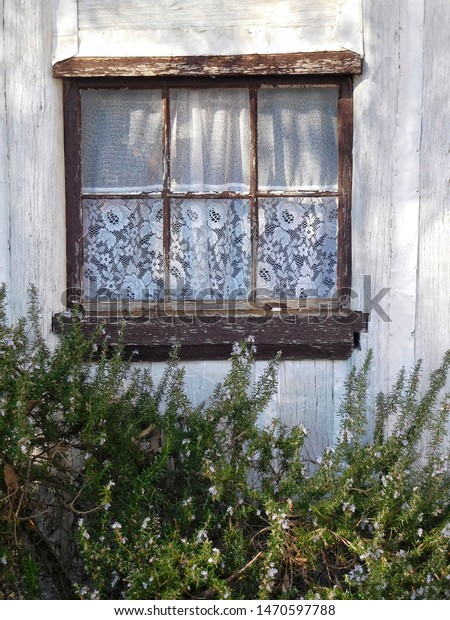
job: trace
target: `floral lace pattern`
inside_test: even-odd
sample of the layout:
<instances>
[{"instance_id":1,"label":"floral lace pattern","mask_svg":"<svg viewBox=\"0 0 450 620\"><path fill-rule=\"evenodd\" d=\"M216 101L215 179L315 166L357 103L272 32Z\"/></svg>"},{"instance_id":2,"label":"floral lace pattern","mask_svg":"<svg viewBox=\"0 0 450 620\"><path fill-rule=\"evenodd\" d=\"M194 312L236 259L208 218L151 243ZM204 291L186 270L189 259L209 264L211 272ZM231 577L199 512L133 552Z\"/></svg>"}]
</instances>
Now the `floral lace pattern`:
<instances>
[{"instance_id":1,"label":"floral lace pattern","mask_svg":"<svg viewBox=\"0 0 450 620\"><path fill-rule=\"evenodd\" d=\"M83 199L84 225L84 276L85 298L90 299L142 299L157 300L164 287L163 250L163 211L161 199Z\"/></svg>"},{"instance_id":2,"label":"floral lace pattern","mask_svg":"<svg viewBox=\"0 0 450 620\"><path fill-rule=\"evenodd\" d=\"M239 299L247 296L250 286L250 264L251 254L249 201L233 199L189 200L190 199L172 201L171 210L171 239L169 268L170 272L170 286L173 298L178 299Z\"/></svg>"},{"instance_id":3,"label":"floral lace pattern","mask_svg":"<svg viewBox=\"0 0 450 620\"><path fill-rule=\"evenodd\" d=\"M259 233L257 279L258 297L294 298L317 297L328 297L336 285L337 245L337 200L331 197L322 199L308 198L282 198L259 199Z\"/></svg>"}]
</instances>

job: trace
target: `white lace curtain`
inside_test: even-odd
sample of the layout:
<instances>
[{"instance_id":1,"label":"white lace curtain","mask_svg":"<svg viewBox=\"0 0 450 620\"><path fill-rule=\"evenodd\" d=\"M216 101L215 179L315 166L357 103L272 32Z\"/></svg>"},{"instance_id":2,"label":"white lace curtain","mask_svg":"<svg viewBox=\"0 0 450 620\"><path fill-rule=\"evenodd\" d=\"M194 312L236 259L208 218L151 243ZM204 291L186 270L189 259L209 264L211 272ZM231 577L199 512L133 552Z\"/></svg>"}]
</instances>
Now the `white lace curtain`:
<instances>
[{"instance_id":1,"label":"white lace curtain","mask_svg":"<svg viewBox=\"0 0 450 620\"><path fill-rule=\"evenodd\" d=\"M162 119L161 90L118 91L87 90L82 93L82 176L84 194L102 193L101 200L86 199L84 203L85 233L85 282L89 297L117 297L139 299L158 299L163 291L162 205L158 200L132 200L132 195L143 191L160 192L163 186ZM170 190L177 193L234 191L248 193L250 189L250 125L249 92L246 88L214 89L171 89L170 94ZM249 293L251 264L250 201L245 199L194 199L171 198L169 269L171 296L176 299L243 298ZM333 189L337 188L336 88L285 88L263 87L258 94L258 174L261 188L281 191L303 189ZM316 294L327 297L335 285L337 218L336 200L291 199L259 199L259 239L257 282L262 297L297 297ZM106 196L117 193L131 196L126 200Z\"/></svg>"}]
</instances>

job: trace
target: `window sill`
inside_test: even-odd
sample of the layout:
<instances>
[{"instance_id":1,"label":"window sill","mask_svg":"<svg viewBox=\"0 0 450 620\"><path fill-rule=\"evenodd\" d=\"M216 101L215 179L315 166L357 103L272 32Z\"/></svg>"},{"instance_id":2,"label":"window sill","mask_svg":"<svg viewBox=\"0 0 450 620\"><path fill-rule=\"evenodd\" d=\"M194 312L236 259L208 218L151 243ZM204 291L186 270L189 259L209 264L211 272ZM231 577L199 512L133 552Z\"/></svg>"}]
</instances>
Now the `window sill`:
<instances>
[{"instance_id":1,"label":"window sill","mask_svg":"<svg viewBox=\"0 0 450 620\"><path fill-rule=\"evenodd\" d=\"M55 333L70 329L70 325L81 320L82 328L86 336L91 335L99 323L104 321L104 331L113 349L117 343L121 327L126 324L124 343L125 354L133 355L133 361L167 361L171 347L179 343L181 360L221 360L229 358L234 343L252 336L256 347L256 358L261 360L273 358L279 350L284 360L327 359L348 359L355 347L359 346L359 333L367 328L367 317L363 313L351 311L302 313L287 309L281 312L269 311L264 314L226 316L218 314L185 314L181 316L170 315L110 318L106 321L100 312L85 313L81 318L70 318L60 314L54 316L53 329Z\"/></svg>"}]
</instances>

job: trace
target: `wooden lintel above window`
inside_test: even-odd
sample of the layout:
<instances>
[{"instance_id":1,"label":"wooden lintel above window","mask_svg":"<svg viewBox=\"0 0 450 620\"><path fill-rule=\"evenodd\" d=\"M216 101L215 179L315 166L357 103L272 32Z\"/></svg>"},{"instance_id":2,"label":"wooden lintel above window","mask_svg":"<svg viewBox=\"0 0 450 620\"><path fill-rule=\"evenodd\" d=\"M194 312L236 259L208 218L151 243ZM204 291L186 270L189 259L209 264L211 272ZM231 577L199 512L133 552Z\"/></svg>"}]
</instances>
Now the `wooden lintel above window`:
<instances>
[{"instance_id":1,"label":"wooden lintel above window","mask_svg":"<svg viewBox=\"0 0 450 620\"><path fill-rule=\"evenodd\" d=\"M256 359L271 359L281 350L282 359L348 359L359 340L359 334L367 328L367 316L360 312L342 311L342 314L327 314L263 316L175 316L155 317L145 320L134 319L103 322L94 314L81 318L81 326L85 336L92 336L100 321L103 325L103 332L109 340L111 352L118 343L122 327L126 327L123 339L124 352L126 356L132 356L134 361L167 361L172 345L180 345L180 359L191 360L229 359L234 343L252 336L256 347ZM57 333L70 330L72 325L80 320L57 315L54 319L53 330Z\"/></svg>"},{"instance_id":2,"label":"wooden lintel above window","mask_svg":"<svg viewBox=\"0 0 450 620\"><path fill-rule=\"evenodd\" d=\"M267 54L188 56L158 57L74 57L55 63L53 67L53 76L59 78L125 77L184 76L223 76L246 75L356 75L362 72L362 57L353 51L343 51L315 52L303 52L283 54Z\"/></svg>"}]
</instances>

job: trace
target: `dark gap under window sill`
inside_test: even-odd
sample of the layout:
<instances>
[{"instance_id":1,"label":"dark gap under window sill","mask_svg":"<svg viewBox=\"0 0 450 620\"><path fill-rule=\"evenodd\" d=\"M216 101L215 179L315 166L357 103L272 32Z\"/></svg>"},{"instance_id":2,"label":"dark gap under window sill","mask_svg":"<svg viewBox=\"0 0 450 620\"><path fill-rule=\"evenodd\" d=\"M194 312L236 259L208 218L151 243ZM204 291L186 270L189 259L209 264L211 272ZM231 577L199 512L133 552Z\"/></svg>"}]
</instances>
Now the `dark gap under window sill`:
<instances>
[{"instance_id":1,"label":"dark gap under window sill","mask_svg":"<svg viewBox=\"0 0 450 620\"><path fill-rule=\"evenodd\" d=\"M267 316L196 316L192 315L178 316L158 316L142 318L123 318L107 321L95 312L74 319L61 314L53 316L53 332L59 333L70 328L71 323L80 322L86 337L92 334L99 323L103 323L104 333L109 340L112 351L117 344L120 330L125 323L124 354L132 356L133 361L166 361L173 346L179 343L181 360L220 360L229 359L234 343L252 336L256 347L256 359L263 360L271 359L281 350L283 360L329 359L342 360L350 357L354 349L358 347L360 332L367 330L367 315L360 312L344 310L339 313L292 314L274 313Z\"/></svg>"}]
</instances>

